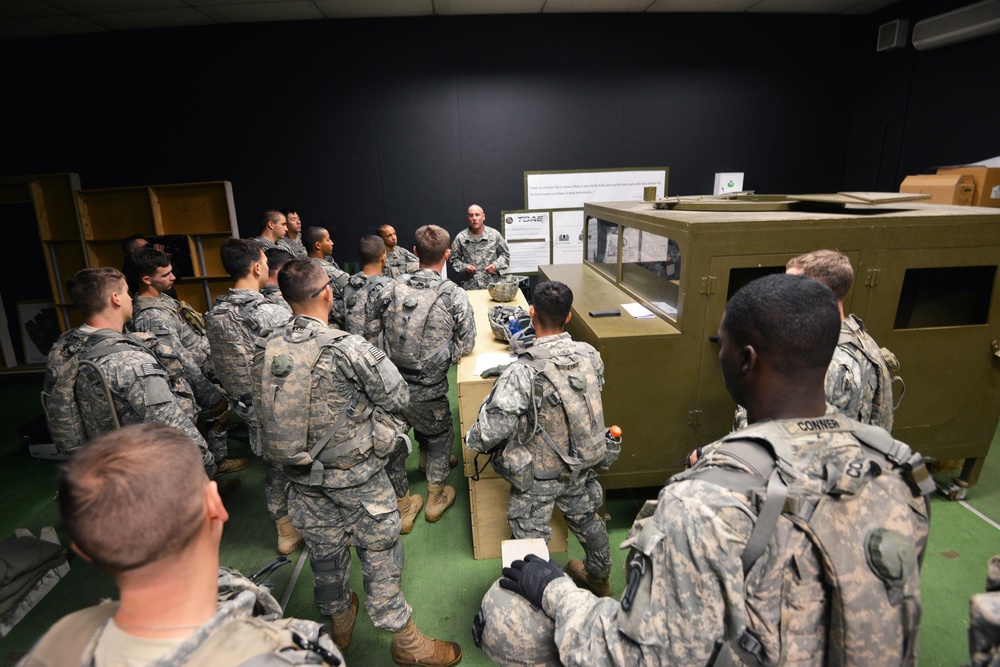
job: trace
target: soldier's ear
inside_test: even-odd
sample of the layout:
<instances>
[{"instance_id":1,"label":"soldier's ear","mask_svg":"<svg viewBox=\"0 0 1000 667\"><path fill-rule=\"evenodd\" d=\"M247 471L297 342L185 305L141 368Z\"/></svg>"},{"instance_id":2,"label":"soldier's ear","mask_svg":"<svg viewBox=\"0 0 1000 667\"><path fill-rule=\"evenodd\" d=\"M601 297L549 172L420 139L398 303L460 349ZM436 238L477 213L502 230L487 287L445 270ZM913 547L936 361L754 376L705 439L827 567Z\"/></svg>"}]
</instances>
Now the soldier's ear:
<instances>
[{"instance_id":1,"label":"soldier's ear","mask_svg":"<svg viewBox=\"0 0 1000 667\"><path fill-rule=\"evenodd\" d=\"M449 259L451 254L451 249L449 248L445 250L444 259L445 260Z\"/></svg>"},{"instance_id":2,"label":"soldier's ear","mask_svg":"<svg viewBox=\"0 0 1000 667\"><path fill-rule=\"evenodd\" d=\"M92 559L84 552L79 548L75 541L71 541L70 545L72 550L78 555L86 561L92 562Z\"/></svg>"}]
</instances>

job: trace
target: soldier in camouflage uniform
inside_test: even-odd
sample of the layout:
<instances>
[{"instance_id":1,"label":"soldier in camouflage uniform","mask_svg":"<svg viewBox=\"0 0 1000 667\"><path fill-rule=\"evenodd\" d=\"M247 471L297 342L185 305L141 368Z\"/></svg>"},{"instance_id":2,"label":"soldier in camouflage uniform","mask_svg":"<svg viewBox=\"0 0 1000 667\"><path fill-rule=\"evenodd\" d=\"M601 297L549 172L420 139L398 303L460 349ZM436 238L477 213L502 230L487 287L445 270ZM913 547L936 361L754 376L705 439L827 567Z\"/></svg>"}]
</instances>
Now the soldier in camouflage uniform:
<instances>
[{"instance_id":1,"label":"soldier in camouflage uniform","mask_svg":"<svg viewBox=\"0 0 1000 667\"><path fill-rule=\"evenodd\" d=\"M216 384L213 367L209 358L209 342L204 330L204 318L186 303L168 296L164 292L173 286L175 280L169 255L153 248L145 247L133 253L128 260L126 276L135 295L133 318L130 327L133 331L153 334L167 339L172 347L177 350L186 371L186 377L194 393L199 412L196 418L199 425L222 473L235 472L249 466L249 459L228 459L228 402L222 388Z\"/></svg>"},{"instance_id":2,"label":"soldier in camouflage uniform","mask_svg":"<svg viewBox=\"0 0 1000 667\"><path fill-rule=\"evenodd\" d=\"M339 328L343 329L343 310L344 289L350 275L338 267L335 263L325 258L331 256L334 244L330 237L329 231L322 227L309 227L303 231L303 241L306 248L308 257L317 259L323 267L329 278L334 292L334 307L330 314L329 322Z\"/></svg>"},{"instance_id":3,"label":"soldier in camouflage uniform","mask_svg":"<svg viewBox=\"0 0 1000 667\"><path fill-rule=\"evenodd\" d=\"M427 448L426 474L428 481L427 521L435 523L455 501L455 489L445 484L450 469L458 460L450 454L455 436L448 394L448 368L474 349L476 329L472 308L467 295L450 281L444 281L440 273L449 255L447 230L434 225L426 225L416 231L415 238L420 267L403 282L392 285L375 298L369 299L367 333L385 332L391 359L400 366L390 333L421 326L386 319L402 319L403 307L414 289L433 290L439 294L421 328L409 332L419 343L422 358L415 367L400 369L409 387L410 399L404 414L422 448ZM405 469L406 449L399 449L391 458L388 468L404 518L404 532L408 532L422 504L420 496L411 496Z\"/></svg>"},{"instance_id":4,"label":"soldier in camouflage uniform","mask_svg":"<svg viewBox=\"0 0 1000 667\"><path fill-rule=\"evenodd\" d=\"M294 258L305 258L307 255L306 250L301 237L302 225L299 215L295 210L287 209L282 211L286 218L286 222L287 232L285 237L278 240L276 245L280 248L285 250Z\"/></svg>"},{"instance_id":5,"label":"soldier in camouflage uniform","mask_svg":"<svg viewBox=\"0 0 1000 667\"><path fill-rule=\"evenodd\" d=\"M392 283L392 279L385 276L382 272L386 259L386 246L380 237L369 235L362 238L359 243L359 253L362 263L362 270L350 277L344 289L343 313L341 318L344 323L344 329L354 334L364 336L370 343L378 345L379 331L366 331L366 323L367 303L370 298L375 298Z\"/></svg>"},{"instance_id":6,"label":"soldier in camouflage uniform","mask_svg":"<svg viewBox=\"0 0 1000 667\"><path fill-rule=\"evenodd\" d=\"M280 211L271 209L266 211L262 214L260 226L260 232L259 236L252 239L259 242L263 249L266 251L273 248L278 247L278 242L286 236L287 232L287 221L285 215Z\"/></svg>"},{"instance_id":7,"label":"soldier in camouflage uniform","mask_svg":"<svg viewBox=\"0 0 1000 667\"><path fill-rule=\"evenodd\" d=\"M274 424L275 434L265 433L265 456L277 457L278 434L293 434L296 444L305 430L304 448L312 453L314 465L286 465L292 483L289 496L290 517L311 550L315 598L323 614L331 616L334 640L343 651L350 645L360 600L348 583L351 558L349 547L354 546L361 562L368 613L374 626L393 631L392 658L401 665L452 665L462 658L458 644L428 639L413 624L410 607L401 590L403 547L400 537L400 517L385 469L385 454L394 444L394 439L383 439L376 420L379 415L399 413L409 400L407 386L385 354L358 336L347 334L332 337L317 349L316 339L329 329L324 319L333 302L333 290L324 270L315 259L290 260L279 274L280 289L293 308L294 320L257 343L259 360L254 363L255 405L261 425ZM302 378L298 364L308 364L308 395L300 395L291 385L281 392L271 391L273 383L285 378Z\"/></svg>"},{"instance_id":8,"label":"soldier in camouflage uniform","mask_svg":"<svg viewBox=\"0 0 1000 667\"><path fill-rule=\"evenodd\" d=\"M19 663L20 667L73 667L96 664L216 665L226 667L262 660L264 664L343 665L343 658L322 625L311 621L281 618L281 608L270 593L229 568L219 568L219 544L228 515L217 489L202 470L198 449L184 433L163 423L128 426L96 438L71 461L61 475L58 496L63 525L79 552L113 577L121 593L120 602L106 602L70 614L51 628ZM295 637L317 645L312 650L300 650Z\"/></svg>"},{"instance_id":9,"label":"soldier in camouflage uniform","mask_svg":"<svg viewBox=\"0 0 1000 667\"><path fill-rule=\"evenodd\" d=\"M458 233L452 245L449 267L459 283L465 290L486 289L489 284L499 281L509 268L509 251L505 240L497 230L485 226L485 215L481 207L474 204L467 211L469 227Z\"/></svg>"},{"instance_id":10,"label":"soldier in camouflage uniform","mask_svg":"<svg viewBox=\"0 0 1000 667\"><path fill-rule=\"evenodd\" d=\"M268 258L255 240L233 238L226 241L220 252L223 266L235 282L225 295L217 297L213 309L206 314L208 339L211 345L213 367L238 415L243 419L247 427L251 449L259 457L262 453L261 434L252 402L250 378L250 367L255 351L254 344L260 333L286 324L292 315L290 307L268 302L259 290L269 274ZM288 480L281 466L271 465L264 484L268 512L278 529L278 552L285 554L291 553L301 542L301 537L291 525L288 518L287 497ZM273 248L271 252L284 252Z\"/></svg>"},{"instance_id":11,"label":"soldier in camouflage uniform","mask_svg":"<svg viewBox=\"0 0 1000 667\"><path fill-rule=\"evenodd\" d=\"M416 255L405 248L397 245L397 237L395 229L391 225L385 224L378 228L378 233L384 242L386 250L386 261L382 271L382 275L396 279L401 275L414 272L419 268L419 261Z\"/></svg>"},{"instance_id":12,"label":"soldier in camouflage uniform","mask_svg":"<svg viewBox=\"0 0 1000 667\"><path fill-rule=\"evenodd\" d=\"M281 294L280 289L277 283L277 274L287 261L293 259L292 255L280 248L273 248L265 252L268 265L268 272L267 281L264 286L259 291L269 303L278 305L286 309L290 312L290 307Z\"/></svg>"},{"instance_id":13,"label":"soldier in camouflage uniform","mask_svg":"<svg viewBox=\"0 0 1000 667\"><path fill-rule=\"evenodd\" d=\"M715 665L720 652L734 664L748 664L733 653L732 640L739 638L748 654L765 648L764 664L827 665L848 639L859 649L840 665L915 665L919 598L919 574L915 596L895 607L888 577L862 592L880 603L858 613L892 610L877 622L896 627L891 639L875 631L836 636L831 621L836 613L819 550L785 518L781 519L788 541L764 535L765 556L756 558L747 570L742 562L756 522L765 514L752 495L693 474L753 473L751 465L717 453L714 443L694 468L667 483L656 501L647 502L622 546L633 549L627 561L626 590L620 601L598 597L575 586L554 563L530 556L506 569L499 585L514 593L484 621L501 634L492 638L492 652L517 657L519 625L542 613L554 623L553 638L563 665ZM736 401L746 406L751 427L759 423L795 435L788 464L796 467L835 448L857 451L863 443L854 433L867 428L892 441L887 432L840 417L825 419L824 379L838 336L838 310L834 296L825 286L802 277L778 274L751 282L730 299L719 329L721 366L725 385ZM870 553L870 529L891 513L909 526L897 552L908 556L895 564L912 578L926 542L926 515L920 532L916 500L898 468L867 469L858 467L869 481L891 476L896 495L888 506L851 505L852 524L838 524L836 550ZM819 486L828 469L810 471ZM851 424L850 428L826 429L827 422ZM776 506L781 513L785 496L775 494ZM769 479L785 478L778 467ZM836 468L846 486L851 477Z\"/></svg>"},{"instance_id":14,"label":"soldier in camouflage uniform","mask_svg":"<svg viewBox=\"0 0 1000 667\"><path fill-rule=\"evenodd\" d=\"M80 270L68 282L68 291L71 299L86 320L84 324L63 334L49 352L49 373L53 372L64 354L84 354L98 345L105 345L125 337L134 343L95 359L110 391L118 421L122 425L156 421L174 426L185 432L201 448L205 470L212 476L216 471L216 462L204 439L191 418L194 402L190 387L181 375L171 378L154 354L146 348L143 334L122 334L123 327L132 317L132 302L123 274L110 266ZM103 411L95 408L107 403L104 392L90 383L77 381L76 386L76 401L86 431L91 437L113 430L116 426Z\"/></svg>"},{"instance_id":15,"label":"soldier in camouflage uniform","mask_svg":"<svg viewBox=\"0 0 1000 667\"><path fill-rule=\"evenodd\" d=\"M971 667L996 667L1000 662L1000 556L993 556L988 565L985 592L973 595L970 600L970 613L968 637Z\"/></svg>"},{"instance_id":16,"label":"soldier in camouflage uniform","mask_svg":"<svg viewBox=\"0 0 1000 667\"><path fill-rule=\"evenodd\" d=\"M555 506L560 508L571 531L577 536L585 552L584 561L573 559L567 564L567 571L578 584L601 596L612 595L608 578L612 564L608 534L604 523L597 513L604 496L592 468L575 477L559 453L553 450L537 429L539 423L547 423L552 443L567 455L571 452L569 420L586 423L591 421L588 414L591 404L600 405L604 366L599 354L591 345L575 343L563 327L571 318L573 295L568 286L558 282L542 282L533 289L533 304L529 310L536 333L534 346L543 348L562 365L577 369L585 379L585 400L571 404L565 400L557 407L542 399L540 406L536 402L539 370L535 366L517 361L508 366L481 407L477 419L466 436L466 446L474 451L489 452L499 447L524 447L531 453L533 482L527 490L512 487L507 508L507 519L515 539L542 538L548 542L551 536L550 520ZM597 437L604 436L603 410L593 410L603 416Z\"/></svg>"}]
</instances>

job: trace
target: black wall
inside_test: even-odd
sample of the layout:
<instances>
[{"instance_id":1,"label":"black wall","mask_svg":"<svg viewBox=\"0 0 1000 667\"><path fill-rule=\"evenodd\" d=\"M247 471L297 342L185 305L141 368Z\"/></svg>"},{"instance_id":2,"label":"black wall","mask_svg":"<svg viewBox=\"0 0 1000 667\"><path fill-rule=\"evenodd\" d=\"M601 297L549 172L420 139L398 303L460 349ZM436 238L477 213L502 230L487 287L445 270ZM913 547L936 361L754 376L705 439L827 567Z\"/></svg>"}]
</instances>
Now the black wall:
<instances>
[{"instance_id":1,"label":"black wall","mask_svg":"<svg viewBox=\"0 0 1000 667\"><path fill-rule=\"evenodd\" d=\"M393 223L407 247L417 226L436 222L454 233L465 226L465 209L473 201L485 207L488 224L499 227L499 210L523 207L523 171L670 166L669 194L707 194L717 171L745 171L745 187L764 193L896 190L905 174L1000 154L1000 94L993 71L1000 58L1000 36L930 52L875 53L877 24L897 17L915 20L963 3L905 2L872 16L694 15L533 15L293 22L125 32L0 42L6 73L7 105L0 175L75 171L86 188L211 180L232 180L242 236L254 235L261 210L296 206L306 223L330 228L339 261L355 261L357 239L384 222Z\"/></svg>"}]
</instances>

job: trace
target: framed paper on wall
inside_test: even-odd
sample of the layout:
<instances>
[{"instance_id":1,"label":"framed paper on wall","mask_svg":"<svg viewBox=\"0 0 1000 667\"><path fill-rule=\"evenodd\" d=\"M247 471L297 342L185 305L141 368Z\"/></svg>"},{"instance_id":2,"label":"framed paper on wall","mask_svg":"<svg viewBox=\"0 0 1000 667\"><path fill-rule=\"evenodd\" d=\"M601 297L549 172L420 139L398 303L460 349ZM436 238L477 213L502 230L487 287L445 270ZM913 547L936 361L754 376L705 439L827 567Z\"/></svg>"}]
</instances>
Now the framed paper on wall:
<instances>
[{"instance_id":1,"label":"framed paper on wall","mask_svg":"<svg viewBox=\"0 0 1000 667\"><path fill-rule=\"evenodd\" d=\"M52 345L61 333L55 305L51 301L39 300L17 301L17 310L24 354L25 364L45 364L47 360L47 355Z\"/></svg>"}]
</instances>

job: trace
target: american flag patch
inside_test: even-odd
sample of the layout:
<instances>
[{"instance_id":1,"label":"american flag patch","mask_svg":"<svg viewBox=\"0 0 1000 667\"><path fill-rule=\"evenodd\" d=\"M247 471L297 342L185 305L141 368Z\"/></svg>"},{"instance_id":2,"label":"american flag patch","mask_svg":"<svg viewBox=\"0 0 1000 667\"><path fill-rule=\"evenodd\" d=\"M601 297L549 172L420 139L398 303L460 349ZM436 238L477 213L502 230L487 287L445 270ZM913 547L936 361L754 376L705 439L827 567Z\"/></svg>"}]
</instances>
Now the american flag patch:
<instances>
[{"instance_id":1,"label":"american flag patch","mask_svg":"<svg viewBox=\"0 0 1000 667\"><path fill-rule=\"evenodd\" d=\"M144 362L141 366L141 375L146 376L157 375L161 376L165 375L163 368L158 363L152 362Z\"/></svg>"},{"instance_id":2,"label":"american flag patch","mask_svg":"<svg viewBox=\"0 0 1000 667\"><path fill-rule=\"evenodd\" d=\"M372 358L375 364L380 363L386 356L385 352L373 345L369 345L367 352Z\"/></svg>"}]
</instances>

